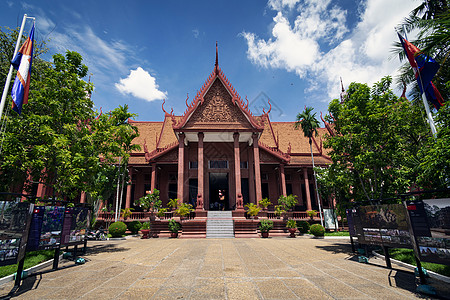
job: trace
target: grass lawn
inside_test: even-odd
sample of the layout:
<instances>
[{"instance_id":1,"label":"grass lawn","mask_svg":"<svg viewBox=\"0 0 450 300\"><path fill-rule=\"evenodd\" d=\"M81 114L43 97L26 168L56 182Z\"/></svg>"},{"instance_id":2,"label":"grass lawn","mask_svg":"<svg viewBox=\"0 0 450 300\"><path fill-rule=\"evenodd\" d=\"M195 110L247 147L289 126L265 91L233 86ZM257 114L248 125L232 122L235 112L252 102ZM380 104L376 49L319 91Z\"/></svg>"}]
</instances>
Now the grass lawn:
<instances>
[{"instance_id":1,"label":"grass lawn","mask_svg":"<svg viewBox=\"0 0 450 300\"><path fill-rule=\"evenodd\" d=\"M38 264L48 260L53 259L55 250L38 250L40 251L35 251L27 252L25 258L24 266L24 270L25 270ZM2 266L0 268L0 278L16 273L17 269L17 264L12 265Z\"/></svg>"},{"instance_id":2,"label":"grass lawn","mask_svg":"<svg viewBox=\"0 0 450 300\"><path fill-rule=\"evenodd\" d=\"M414 256L414 252L412 249L394 248L393 249L389 249L389 252L391 256L391 258L416 266L416 262ZM442 275L449 276L450 278L450 266L425 262L422 262L422 267L430 271L441 274Z\"/></svg>"},{"instance_id":3,"label":"grass lawn","mask_svg":"<svg viewBox=\"0 0 450 300\"><path fill-rule=\"evenodd\" d=\"M324 236L349 236L349 232L347 231L340 231L336 232L325 232Z\"/></svg>"}]
</instances>

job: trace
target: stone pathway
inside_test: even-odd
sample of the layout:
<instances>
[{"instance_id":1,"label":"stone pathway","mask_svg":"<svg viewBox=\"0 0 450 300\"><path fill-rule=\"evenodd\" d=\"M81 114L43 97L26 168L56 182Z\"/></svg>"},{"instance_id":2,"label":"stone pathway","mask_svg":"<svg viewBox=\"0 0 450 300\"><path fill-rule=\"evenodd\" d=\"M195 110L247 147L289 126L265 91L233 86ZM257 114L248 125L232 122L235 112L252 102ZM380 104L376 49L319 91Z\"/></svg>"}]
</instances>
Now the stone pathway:
<instances>
[{"instance_id":1,"label":"stone pathway","mask_svg":"<svg viewBox=\"0 0 450 300\"><path fill-rule=\"evenodd\" d=\"M362 264L351 258L349 240L321 240L302 237L294 239L280 237L267 239L168 239L164 238L144 240L136 238L119 241L89 242L85 265L76 266L71 262L61 263L62 268L56 271L48 270L25 280L14 299L192 299L409 299L419 297L415 292L414 275L396 266L394 270L384 269L384 261L372 258L370 264ZM0 286L0 296L5 296L13 286L13 282Z\"/></svg>"}]
</instances>

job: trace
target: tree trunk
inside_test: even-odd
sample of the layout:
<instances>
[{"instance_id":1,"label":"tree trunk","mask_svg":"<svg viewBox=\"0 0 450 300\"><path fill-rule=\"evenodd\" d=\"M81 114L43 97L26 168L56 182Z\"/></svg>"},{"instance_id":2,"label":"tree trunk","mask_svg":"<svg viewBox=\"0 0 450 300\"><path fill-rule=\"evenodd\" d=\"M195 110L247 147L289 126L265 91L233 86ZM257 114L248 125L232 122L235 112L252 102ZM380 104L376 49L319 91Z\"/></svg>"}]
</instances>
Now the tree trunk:
<instances>
[{"instance_id":1,"label":"tree trunk","mask_svg":"<svg viewBox=\"0 0 450 300\"><path fill-rule=\"evenodd\" d=\"M312 147L312 143L311 138L309 139L311 155L312 158L313 172L315 184L316 193L317 197L317 200L319 208L319 213L321 221L321 225L324 226L323 216L322 215L322 210L319 195L317 181L316 174L314 169L315 167L313 154Z\"/></svg>"}]
</instances>

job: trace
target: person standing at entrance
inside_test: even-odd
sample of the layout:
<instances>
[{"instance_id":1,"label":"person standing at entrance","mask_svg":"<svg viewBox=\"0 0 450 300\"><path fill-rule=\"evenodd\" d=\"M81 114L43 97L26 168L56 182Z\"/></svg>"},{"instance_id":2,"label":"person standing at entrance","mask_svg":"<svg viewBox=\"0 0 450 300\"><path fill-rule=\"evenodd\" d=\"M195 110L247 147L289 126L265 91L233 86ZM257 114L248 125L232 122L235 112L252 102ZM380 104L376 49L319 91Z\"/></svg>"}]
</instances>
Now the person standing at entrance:
<instances>
[{"instance_id":1,"label":"person standing at entrance","mask_svg":"<svg viewBox=\"0 0 450 300\"><path fill-rule=\"evenodd\" d=\"M225 195L224 190L219 190L219 209L223 211L225 210Z\"/></svg>"}]
</instances>

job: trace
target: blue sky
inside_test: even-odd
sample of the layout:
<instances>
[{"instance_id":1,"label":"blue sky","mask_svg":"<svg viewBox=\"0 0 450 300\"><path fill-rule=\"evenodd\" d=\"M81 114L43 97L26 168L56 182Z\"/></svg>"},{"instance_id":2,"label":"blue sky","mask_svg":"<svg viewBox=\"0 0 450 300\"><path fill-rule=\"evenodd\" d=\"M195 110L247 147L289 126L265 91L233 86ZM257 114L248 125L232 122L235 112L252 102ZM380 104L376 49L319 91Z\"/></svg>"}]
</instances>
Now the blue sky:
<instances>
[{"instance_id":1,"label":"blue sky","mask_svg":"<svg viewBox=\"0 0 450 300\"><path fill-rule=\"evenodd\" d=\"M11 1L0 2L0 26L19 27L24 13L36 17L36 39L48 41L48 59L54 54L72 50L81 53L85 63L89 68L95 88L92 98L97 109L110 110L120 105L128 104L131 112L138 114L137 120L161 121L164 115L161 109L162 99L166 99L165 110L173 108L176 115L184 113L186 94L192 99L213 69L215 57L215 41L219 43L219 65L243 99L247 96L254 114L260 114L269 97L273 105L271 121L294 121L298 112L302 111L305 105L314 107L317 116L327 112L328 101L339 97L341 76L345 86L354 81L372 84L385 75L394 75L399 65L398 57L389 59L391 46L396 39L394 28L421 1L411 0L300 0L192 1L42 1ZM24 30L29 31L32 24L28 23Z\"/></svg>"}]
</instances>

